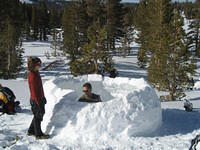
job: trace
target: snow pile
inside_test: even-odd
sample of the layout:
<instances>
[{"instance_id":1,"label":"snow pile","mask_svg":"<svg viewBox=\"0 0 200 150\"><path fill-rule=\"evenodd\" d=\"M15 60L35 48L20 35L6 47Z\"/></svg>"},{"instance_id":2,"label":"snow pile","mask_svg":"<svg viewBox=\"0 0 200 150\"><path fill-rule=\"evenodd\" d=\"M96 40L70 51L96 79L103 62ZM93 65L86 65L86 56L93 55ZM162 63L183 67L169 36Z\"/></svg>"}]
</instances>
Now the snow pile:
<instances>
[{"instance_id":1,"label":"snow pile","mask_svg":"<svg viewBox=\"0 0 200 150\"><path fill-rule=\"evenodd\" d=\"M196 81L198 82L195 82L194 87L194 89L200 89L200 81Z\"/></svg>"},{"instance_id":2,"label":"snow pile","mask_svg":"<svg viewBox=\"0 0 200 150\"><path fill-rule=\"evenodd\" d=\"M47 99L46 112L42 126L43 130L51 134L55 138L54 140L60 143L70 143L73 145L79 141L89 146L99 144L105 145L105 143L111 144L112 143L131 138L133 136L146 136L151 134L157 130L161 125L162 119L160 101L159 101L155 92L151 86L143 79L116 78L114 79L97 75L90 75L74 78L70 76L59 78L55 78L49 81L44 84L45 94ZM88 103L78 102L78 98L82 95L82 86L85 82L89 82L92 84L94 93L101 95L102 103Z\"/></svg>"},{"instance_id":3,"label":"snow pile","mask_svg":"<svg viewBox=\"0 0 200 150\"><path fill-rule=\"evenodd\" d=\"M21 1L19 2L32 4L37 1L35 0L19 0Z\"/></svg>"}]
</instances>

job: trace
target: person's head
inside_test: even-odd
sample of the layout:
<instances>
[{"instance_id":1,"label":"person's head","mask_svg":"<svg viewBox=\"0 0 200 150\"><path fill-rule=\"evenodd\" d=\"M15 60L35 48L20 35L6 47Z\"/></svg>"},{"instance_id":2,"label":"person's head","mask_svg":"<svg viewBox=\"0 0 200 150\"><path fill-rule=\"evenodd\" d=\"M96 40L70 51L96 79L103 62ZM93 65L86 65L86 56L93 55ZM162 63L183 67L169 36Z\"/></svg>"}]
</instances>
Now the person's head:
<instances>
[{"instance_id":1,"label":"person's head","mask_svg":"<svg viewBox=\"0 0 200 150\"><path fill-rule=\"evenodd\" d=\"M90 96L92 93L92 87L90 83L85 83L82 88L83 88L83 91L86 96Z\"/></svg>"},{"instance_id":2,"label":"person's head","mask_svg":"<svg viewBox=\"0 0 200 150\"><path fill-rule=\"evenodd\" d=\"M38 71L40 69L42 61L41 63L41 60L37 57L29 57L28 60L28 71Z\"/></svg>"}]
</instances>

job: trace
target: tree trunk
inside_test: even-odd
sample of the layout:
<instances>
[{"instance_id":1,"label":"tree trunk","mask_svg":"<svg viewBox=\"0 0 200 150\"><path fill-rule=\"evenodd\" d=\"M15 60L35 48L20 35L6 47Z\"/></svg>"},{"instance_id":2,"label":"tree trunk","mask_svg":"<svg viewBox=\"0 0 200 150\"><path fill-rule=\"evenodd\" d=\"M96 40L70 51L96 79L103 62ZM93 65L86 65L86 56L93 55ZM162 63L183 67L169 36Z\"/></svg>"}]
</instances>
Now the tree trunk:
<instances>
[{"instance_id":1,"label":"tree trunk","mask_svg":"<svg viewBox=\"0 0 200 150\"><path fill-rule=\"evenodd\" d=\"M53 41L52 47L54 51L53 56L56 57L57 53L57 42L55 38Z\"/></svg>"},{"instance_id":2,"label":"tree trunk","mask_svg":"<svg viewBox=\"0 0 200 150\"><path fill-rule=\"evenodd\" d=\"M8 57L7 62L8 62L7 67L7 78L9 78L10 74L11 60L12 45L12 40L13 36L12 31L13 33L12 28L12 27L9 23L8 26L8 39L7 39L8 41L7 45L8 43L8 48L7 46L8 50L7 48L8 53Z\"/></svg>"},{"instance_id":3,"label":"tree trunk","mask_svg":"<svg viewBox=\"0 0 200 150\"><path fill-rule=\"evenodd\" d=\"M197 29L197 31L195 39L195 50L197 54L198 57L200 57L200 53L198 48L199 42L198 35L199 37L199 29Z\"/></svg>"},{"instance_id":4,"label":"tree trunk","mask_svg":"<svg viewBox=\"0 0 200 150\"><path fill-rule=\"evenodd\" d=\"M39 29L39 36L40 34L39 38L41 42L42 40L42 33L43 35L42 29Z\"/></svg>"},{"instance_id":5,"label":"tree trunk","mask_svg":"<svg viewBox=\"0 0 200 150\"><path fill-rule=\"evenodd\" d=\"M43 40L46 41L47 41L46 30L45 26L43 29Z\"/></svg>"},{"instance_id":6,"label":"tree trunk","mask_svg":"<svg viewBox=\"0 0 200 150\"><path fill-rule=\"evenodd\" d=\"M175 99L174 95L174 91L172 91L174 90L170 91L170 93L168 97L169 102L170 101L174 101Z\"/></svg>"},{"instance_id":7,"label":"tree trunk","mask_svg":"<svg viewBox=\"0 0 200 150\"><path fill-rule=\"evenodd\" d=\"M10 76L10 72L11 60L11 56L10 47L8 50L8 58L7 71L7 78L11 77Z\"/></svg>"},{"instance_id":8,"label":"tree trunk","mask_svg":"<svg viewBox=\"0 0 200 150\"><path fill-rule=\"evenodd\" d=\"M94 60L95 70L95 74L99 73L98 72L98 64L97 59Z\"/></svg>"}]
</instances>

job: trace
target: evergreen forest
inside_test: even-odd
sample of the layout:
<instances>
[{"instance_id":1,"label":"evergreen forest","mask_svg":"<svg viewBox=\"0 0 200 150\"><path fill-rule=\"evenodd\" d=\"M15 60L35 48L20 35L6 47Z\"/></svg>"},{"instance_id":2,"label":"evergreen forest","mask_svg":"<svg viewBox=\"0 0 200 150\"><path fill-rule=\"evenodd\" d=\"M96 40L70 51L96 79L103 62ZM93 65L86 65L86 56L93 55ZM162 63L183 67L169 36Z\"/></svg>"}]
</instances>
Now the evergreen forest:
<instances>
[{"instance_id":1,"label":"evergreen forest","mask_svg":"<svg viewBox=\"0 0 200 150\"><path fill-rule=\"evenodd\" d=\"M140 2L131 4L124 3L120 0L86 0L72 1L60 6L49 3L44 0L31 4L23 3L18 0L0 0L0 77L5 79L16 78L22 67L23 62L22 55L24 51L22 45L24 40L39 41L48 41L50 36L52 37L52 47L55 51L53 55L56 57L58 50L62 51L63 56L69 60L69 65L72 75L77 76L88 74L100 74L112 77L117 77L118 73L113 60L113 56L125 57L129 56L131 52L131 43L135 42L139 44L137 56L139 67L147 69L147 80L156 88L160 91L165 91L169 92L168 100L176 100L184 94L185 87L194 75L197 67L196 63L200 55L200 0L193 2L189 2L175 3L170 0L140 0ZM184 31L185 20L189 20L189 27L188 31Z\"/></svg>"}]
</instances>

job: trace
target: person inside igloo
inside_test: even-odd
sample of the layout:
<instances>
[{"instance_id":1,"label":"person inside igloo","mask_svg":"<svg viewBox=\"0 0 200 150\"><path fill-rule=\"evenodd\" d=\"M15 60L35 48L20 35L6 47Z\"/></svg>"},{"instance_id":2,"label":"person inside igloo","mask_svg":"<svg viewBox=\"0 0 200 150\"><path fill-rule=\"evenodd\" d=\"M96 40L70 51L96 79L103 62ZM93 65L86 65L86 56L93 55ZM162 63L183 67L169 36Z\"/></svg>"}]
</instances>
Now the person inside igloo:
<instances>
[{"instance_id":1,"label":"person inside igloo","mask_svg":"<svg viewBox=\"0 0 200 150\"><path fill-rule=\"evenodd\" d=\"M84 84L82 88L84 93L84 95L83 95L79 98L79 102L88 102L93 103L91 102L95 103L98 102L102 102L101 97L100 99L100 95L99 95L92 93L92 85L88 82Z\"/></svg>"}]
</instances>

